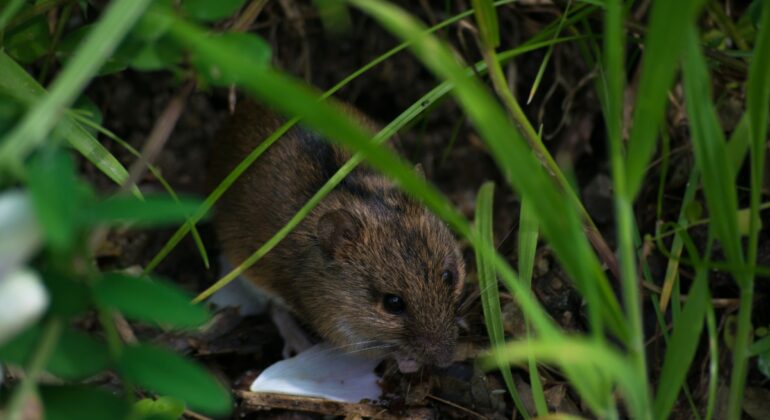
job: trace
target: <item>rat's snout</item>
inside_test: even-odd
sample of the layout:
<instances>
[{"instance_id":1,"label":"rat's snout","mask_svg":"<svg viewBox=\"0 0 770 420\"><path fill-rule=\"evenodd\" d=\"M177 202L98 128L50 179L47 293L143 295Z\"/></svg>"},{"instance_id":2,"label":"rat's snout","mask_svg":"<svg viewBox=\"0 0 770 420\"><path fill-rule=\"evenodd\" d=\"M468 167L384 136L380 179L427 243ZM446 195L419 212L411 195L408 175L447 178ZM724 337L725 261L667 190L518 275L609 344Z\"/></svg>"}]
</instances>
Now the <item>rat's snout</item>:
<instances>
[{"instance_id":1,"label":"rat's snout","mask_svg":"<svg viewBox=\"0 0 770 420\"><path fill-rule=\"evenodd\" d=\"M419 340L418 345L420 347L419 352L422 356L424 364L433 365L439 367L446 367L452 364L456 347L457 331L455 330L442 337L428 336Z\"/></svg>"}]
</instances>

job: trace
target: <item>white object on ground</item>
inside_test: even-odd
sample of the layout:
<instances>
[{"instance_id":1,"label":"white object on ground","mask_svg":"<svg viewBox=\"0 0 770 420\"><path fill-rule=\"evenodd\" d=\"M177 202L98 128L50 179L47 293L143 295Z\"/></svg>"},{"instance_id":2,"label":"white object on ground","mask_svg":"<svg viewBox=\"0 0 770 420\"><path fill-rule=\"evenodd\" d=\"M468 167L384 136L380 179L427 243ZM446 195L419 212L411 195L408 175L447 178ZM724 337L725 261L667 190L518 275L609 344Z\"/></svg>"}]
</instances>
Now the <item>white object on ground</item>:
<instances>
[{"instance_id":1,"label":"white object on ground","mask_svg":"<svg viewBox=\"0 0 770 420\"><path fill-rule=\"evenodd\" d=\"M31 257L38 249L42 242L42 234L29 198L28 194L20 190L14 190L0 194L0 280Z\"/></svg>"},{"instance_id":2,"label":"white object on ground","mask_svg":"<svg viewBox=\"0 0 770 420\"><path fill-rule=\"evenodd\" d=\"M28 269L19 269L6 274L4 278L0 278L0 345L26 327L32 324L43 314L49 303L49 296L37 273Z\"/></svg>"},{"instance_id":3,"label":"white object on ground","mask_svg":"<svg viewBox=\"0 0 770 420\"><path fill-rule=\"evenodd\" d=\"M379 399L381 392L378 382L379 377L373 372L381 360L365 358L354 354L345 353L323 342L294 357L273 364L260 374L250 387L251 392L266 392L325 398L334 401L357 403L364 399L375 400Z\"/></svg>"}]
</instances>

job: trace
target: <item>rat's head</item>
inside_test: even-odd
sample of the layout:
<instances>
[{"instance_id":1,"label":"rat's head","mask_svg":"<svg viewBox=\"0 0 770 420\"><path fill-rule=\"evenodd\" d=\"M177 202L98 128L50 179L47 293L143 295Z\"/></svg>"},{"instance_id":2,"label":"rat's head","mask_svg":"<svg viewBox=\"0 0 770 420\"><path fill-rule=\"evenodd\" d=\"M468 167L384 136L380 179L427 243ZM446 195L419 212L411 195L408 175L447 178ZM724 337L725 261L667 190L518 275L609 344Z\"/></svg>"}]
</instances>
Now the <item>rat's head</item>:
<instances>
[{"instance_id":1,"label":"rat's head","mask_svg":"<svg viewBox=\"0 0 770 420\"><path fill-rule=\"evenodd\" d=\"M324 291L314 294L316 300L327 300L323 306L332 305L338 309L325 314L325 319L311 320L318 332L346 351L393 356L402 372L413 372L423 364L443 367L451 364L457 340L457 309L465 275L463 260L456 241L444 223L421 206L398 192L362 201L355 200L344 209L334 209L321 214L317 224L317 237L324 261Z\"/></svg>"}]
</instances>

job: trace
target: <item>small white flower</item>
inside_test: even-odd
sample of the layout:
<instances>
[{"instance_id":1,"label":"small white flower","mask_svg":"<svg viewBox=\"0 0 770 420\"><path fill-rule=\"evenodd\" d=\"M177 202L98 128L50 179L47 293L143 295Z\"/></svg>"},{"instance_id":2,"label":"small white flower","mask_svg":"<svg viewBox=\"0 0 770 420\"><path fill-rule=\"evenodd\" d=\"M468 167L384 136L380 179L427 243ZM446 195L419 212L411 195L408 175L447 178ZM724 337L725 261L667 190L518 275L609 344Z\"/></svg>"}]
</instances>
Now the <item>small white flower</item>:
<instances>
[{"instance_id":1,"label":"small white flower","mask_svg":"<svg viewBox=\"0 0 770 420\"><path fill-rule=\"evenodd\" d=\"M14 190L0 194L0 280L35 254L41 245L42 241L42 234L30 201L28 194L20 190Z\"/></svg>"},{"instance_id":2,"label":"small white flower","mask_svg":"<svg viewBox=\"0 0 770 420\"><path fill-rule=\"evenodd\" d=\"M18 332L35 322L45 311L49 302L48 294L38 274L30 269L17 269L0 278L0 345Z\"/></svg>"}]
</instances>

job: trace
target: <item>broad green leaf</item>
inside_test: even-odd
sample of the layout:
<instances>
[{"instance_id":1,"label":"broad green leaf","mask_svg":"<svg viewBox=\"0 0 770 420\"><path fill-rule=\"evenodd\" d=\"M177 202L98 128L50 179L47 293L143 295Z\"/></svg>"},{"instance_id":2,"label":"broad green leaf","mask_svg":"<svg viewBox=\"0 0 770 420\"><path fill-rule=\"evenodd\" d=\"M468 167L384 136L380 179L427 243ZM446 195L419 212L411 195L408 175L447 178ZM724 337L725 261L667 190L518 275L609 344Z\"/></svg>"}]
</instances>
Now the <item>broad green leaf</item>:
<instances>
[{"instance_id":1,"label":"broad green leaf","mask_svg":"<svg viewBox=\"0 0 770 420\"><path fill-rule=\"evenodd\" d=\"M763 353L770 352L770 335L763 338L754 342L750 348L750 355L757 355Z\"/></svg>"},{"instance_id":2,"label":"broad green leaf","mask_svg":"<svg viewBox=\"0 0 770 420\"><path fill-rule=\"evenodd\" d=\"M100 372L108 367L110 360L109 353L106 344L82 332L74 330L64 331L61 337L59 343L48 364L47 370L53 374L63 379L75 381L84 379Z\"/></svg>"},{"instance_id":3,"label":"broad green leaf","mask_svg":"<svg viewBox=\"0 0 770 420\"><path fill-rule=\"evenodd\" d=\"M126 419L130 411L129 403L107 391L98 388L79 385L67 385L63 386L44 386L40 388L40 395L43 401L45 420L96 420L113 419L117 420Z\"/></svg>"},{"instance_id":4,"label":"broad green leaf","mask_svg":"<svg viewBox=\"0 0 770 420\"><path fill-rule=\"evenodd\" d=\"M770 351L763 353L759 354L757 361L757 365L758 369L766 378L770 379Z\"/></svg>"},{"instance_id":5,"label":"broad green leaf","mask_svg":"<svg viewBox=\"0 0 770 420\"><path fill-rule=\"evenodd\" d=\"M324 30L333 34L344 34L349 33L352 25L349 11L344 1L338 0L312 0L323 23Z\"/></svg>"},{"instance_id":6,"label":"broad green leaf","mask_svg":"<svg viewBox=\"0 0 770 420\"><path fill-rule=\"evenodd\" d=\"M51 150L46 150L36 156L29 165L27 185L34 206L38 221L41 226L47 243L57 250L65 250L71 246L75 238L77 228L76 223L78 211L81 206L78 182L75 172L75 167L70 156L62 152Z\"/></svg>"},{"instance_id":7,"label":"broad green leaf","mask_svg":"<svg viewBox=\"0 0 770 420\"><path fill-rule=\"evenodd\" d=\"M675 1L659 0L652 3L647 34L644 45L644 53L639 84L637 90L638 94L635 103L630 136L626 157L627 177L627 189L630 197L635 197L641 186L649 162L655 149L656 140L667 102L667 93L673 81L678 60L685 49L686 32L694 21L700 8L706 0L679 0Z\"/></svg>"},{"instance_id":8,"label":"broad green leaf","mask_svg":"<svg viewBox=\"0 0 770 420\"><path fill-rule=\"evenodd\" d=\"M248 56L252 59L254 63L259 63L266 67L269 63L271 53L270 46L261 37L250 33L229 32L221 34L214 34L210 35L219 44L239 51L242 56ZM201 76L208 82L215 85L226 86L236 83L244 83L243 77L249 77L238 71L229 71L226 66L222 66L220 62L209 60L208 57L198 54L196 50L192 50L192 63L196 68Z\"/></svg>"},{"instance_id":9,"label":"broad green leaf","mask_svg":"<svg viewBox=\"0 0 770 420\"><path fill-rule=\"evenodd\" d=\"M109 153L105 147L79 124L73 121L68 115L61 120L59 133L66 139L71 146L77 150L107 176L118 184L122 184L128 177L127 171L117 159ZM0 92L12 97L25 106L30 106L47 94L42 86L4 52L0 49Z\"/></svg>"},{"instance_id":10,"label":"broad green leaf","mask_svg":"<svg viewBox=\"0 0 770 420\"><path fill-rule=\"evenodd\" d=\"M182 198L178 201L170 196L151 196L141 200L131 196L116 196L94 204L80 213L80 223L90 226L102 223L129 223L141 226L152 226L165 225L182 222L197 209L199 202L195 200Z\"/></svg>"},{"instance_id":11,"label":"broad green leaf","mask_svg":"<svg viewBox=\"0 0 770 420\"><path fill-rule=\"evenodd\" d=\"M209 318L208 312L201 304L190 304L192 297L178 287L170 283L145 277L134 277L116 273L107 275L95 284L93 290L95 301L100 305L118 310L128 318L158 324L180 327L196 327L206 322Z\"/></svg>"},{"instance_id":12,"label":"broad green leaf","mask_svg":"<svg viewBox=\"0 0 770 420\"><path fill-rule=\"evenodd\" d=\"M188 13L195 19L203 21L213 21L222 19L230 16L242 7L246 0L186 0L182 2L182 9Z\"/></svg>"},{"instance_id":13,"label":"broad green leaf","mask_svg":"<svg viewBox=\"0 0 770 420\"><path fill-rule=\"evenodd\" d=\"M146 44L130 61L130 66L135 69L142 71L153 71L172 68L182 61L183 55L182 51L176 48L176 44L167 43L162 39L155 42Z\"/></svg>"},{"instance_id":14,"label":"broad green leaf","mask_svg":"<svg viewBox=\"0 0 770 420\"><path fill-rule=\"evenodd\" d=\"M81 380L104 370L109 365L109 355L105 344L82 332L71 329L62 334L52 355L46 366L45 370L63 379L70 380ZM42 336L42 330L38 325L20 334L0 347L0 361L21 365L27 365L35 351Z\"/></svg>"},{"instance_id":15,"label":"broad green leaf","mask_svg":"<svg viewBox=\"0 0 770 420\"><path fill-rule=\"evenodd\" d=\"M91 307L91 299L89 287L83 282L55 272L49 271L42 273L42 277L50 293L51 299L49 310L51 313L65 317L69 317L83 313Z\"/></svg>"},{"instance_id":16,"label":"broad green leaf","mask_svg":"<svg viewBox=\"0 0 770 420\"><path fill-rule=\"evenodd\" d=\"M51 42L51 36L49 32L46 16L41 15L26 22L22 25L5 34L3 41L3 46L9 55L20 62L27 64L31 63L43 56L48 52Z\"/></svg>"},{"instance_id":17,"label":"broad green leaf","mask_svg":"<svg viewBox=\"0 0 770 420\"><path fill-rule=\"evenodd\" d=\"M145 418L151 416L154 418L160 418L170 420L180 419L184 413L185 409L184 401L170 397L161 397L155 400L149 398L145 398L135 403L133 409L133 413L141 418Z\"/></svg>"},{"instance_id":18,"label":"broad green leaf","mask_svg":"<svg viewBox=\"0 0 770 420\"><path fill-rule=\"evenodd\" d=\"M232 399L228 392L214 377L198 364L186 359L172 351L149 345L127 346L123 351L119 362L118 369L122 376L137 385L159 394L178 398L184 401L191 409L212 415L223 416L230 412L232 408Z\"/></svg>"}]
</instances>

